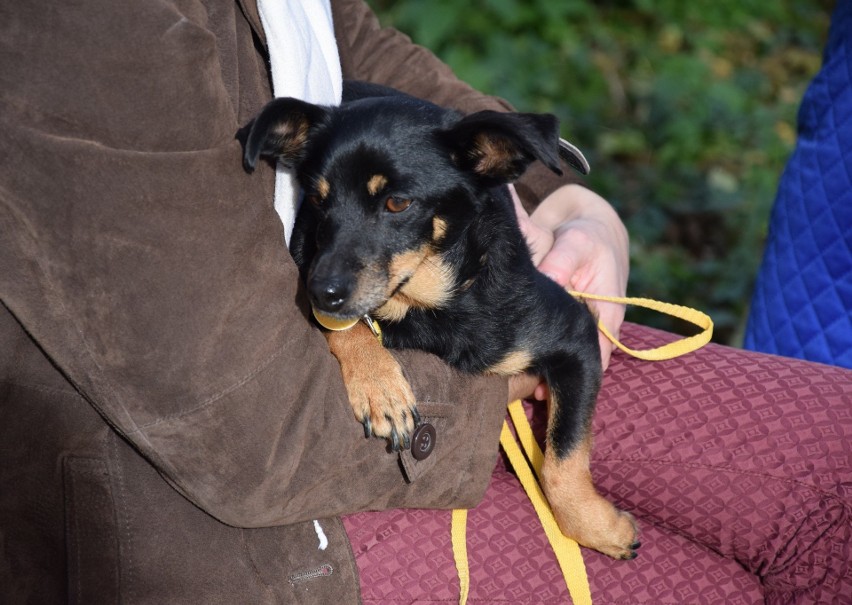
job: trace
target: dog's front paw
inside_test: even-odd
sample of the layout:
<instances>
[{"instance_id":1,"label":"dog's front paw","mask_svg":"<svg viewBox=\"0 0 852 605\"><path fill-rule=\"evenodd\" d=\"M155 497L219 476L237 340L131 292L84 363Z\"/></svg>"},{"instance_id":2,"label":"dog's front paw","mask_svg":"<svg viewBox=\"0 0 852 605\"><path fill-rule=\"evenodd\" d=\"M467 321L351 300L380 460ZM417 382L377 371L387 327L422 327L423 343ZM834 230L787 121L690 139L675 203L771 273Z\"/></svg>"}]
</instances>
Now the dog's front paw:
<instances>
[{"instance_id":1,"label":"dog's front paw","mask_svg":"<svg viewBox=\"0 0 852 605\"><path fill-rule=\"evenodd\" d=\"M380 360L374 359L370 366L344 371L344 379L355 416L363 424L366 437L375 436L388 439L391 449L397 451L410 448L411 435L419 421L414 395L398 364L390 355L386 354L385 358Z\"/></svg>"},{"instance_id":2,"label":"dog's front paw","mask_svg":"<svg viewBox=\"0 0 852 605\"><path fill-rule=\"evenodd\" d=\"M379 342L368 327L363 322L359 322L347 331L331 332L326 334L332 353L336 356L340 365L344 381L355 416L363 425L367 437L374 436L388 439L391 449L397 451L410 447L411 436L419 421L414 394L397 361Z\"/></svg>"}]
</instances>

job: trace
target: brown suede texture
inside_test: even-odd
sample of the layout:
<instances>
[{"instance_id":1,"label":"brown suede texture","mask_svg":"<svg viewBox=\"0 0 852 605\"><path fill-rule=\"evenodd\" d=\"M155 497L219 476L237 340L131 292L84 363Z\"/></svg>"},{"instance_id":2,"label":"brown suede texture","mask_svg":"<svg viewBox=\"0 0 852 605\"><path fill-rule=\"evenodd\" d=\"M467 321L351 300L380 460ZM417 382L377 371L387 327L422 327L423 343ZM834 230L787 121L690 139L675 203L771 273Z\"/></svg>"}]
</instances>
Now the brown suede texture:
<instances>
[{"instance_id":1,"label":"brown suede texture","mask_svg":"<svg viewBox=\"0 0 852 605\"><path fill-rule=\"evenodd\" d=\"M9 603L353 603L360 600L357 573L338 514L393 507L453 507L474 505L482 496L494 464L508 390L504 379L463 376L422 352L398 355L427 419L438 427L437 449L424 461L388 453L383 442L365 438L349 407L337 364L319 331L307 319L305 298L272 205L274 169L266 164L253 175L245 174L235 133L271 96L263 35L253 1L161 2L89 0L49 5L7 4L0 9L0 470L0 602ZM332 2L344 76L386 83L469 111L508 105L470 90L428 53L397 32L382 29L361 0ZM313 520L319 518L329 546L321 551ZM542 196L567 179L535 184Z\"/></svg>"}]
</instances>

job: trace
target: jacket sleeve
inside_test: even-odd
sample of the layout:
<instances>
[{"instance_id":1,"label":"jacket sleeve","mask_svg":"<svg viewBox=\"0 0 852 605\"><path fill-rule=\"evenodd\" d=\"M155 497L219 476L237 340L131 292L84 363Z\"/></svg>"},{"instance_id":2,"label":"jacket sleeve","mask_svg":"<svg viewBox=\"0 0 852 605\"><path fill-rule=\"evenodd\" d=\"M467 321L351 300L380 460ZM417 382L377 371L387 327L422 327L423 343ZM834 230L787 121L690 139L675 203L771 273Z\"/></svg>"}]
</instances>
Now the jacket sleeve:
<instances>
[{"instance_id":1,"label":"jacket sleeve","mask_svg":"<svg viewBox=\"0 0 852 605\"><path fill-rule=\"evenodd\" d=\"M109 424L156 467L160 474L196 505L226 523L242 526L274 525L367 509L472 505L483 494L494 463L507 394L506 380L459 375L435 358L418 352L399 356L427 418L439 428L436 449L422 464L387 453L384 442L365 438L350 409L337 365L319 331L307 319L306 302L272 205L273 168L265 165L252 176L245 173L235 132L269 97L267 69L247 21L231 1L202 5L91 0L49 10L23 4L4 16L7 34L0 42L0 298L51 359ZM73 422L60 410L48 422Z\"/></svg>"},{"instance_id":2,"label":"jacket sleeve","mask_svg":"<svg viewBox=\"0 0 852 605\"><path fill-rule=\"evenodd\" d=\"M364 80L386 85L446 107L450 107L466 113L488 109L498 111L515 111L511 104L502 99L481 93L456 77L451 69L426 48L413 43L408 36L392 28L381 26L377 17L363 0L338 0L331 3L344 78ZM558 187L568 184L582 182L578 174L566 163L562 163L563 176L557 176L540 163L536 162L515 185L527 208L534 207Z\"/></svg>"}]
</instances>

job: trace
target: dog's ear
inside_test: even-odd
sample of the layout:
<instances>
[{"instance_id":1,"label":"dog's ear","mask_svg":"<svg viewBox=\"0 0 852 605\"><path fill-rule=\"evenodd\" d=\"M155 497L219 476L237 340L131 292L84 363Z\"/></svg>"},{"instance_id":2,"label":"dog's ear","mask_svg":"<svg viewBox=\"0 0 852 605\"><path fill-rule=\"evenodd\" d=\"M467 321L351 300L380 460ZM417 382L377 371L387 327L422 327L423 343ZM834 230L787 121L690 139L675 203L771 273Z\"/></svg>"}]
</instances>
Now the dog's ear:
<instances>
[{"instance_id":1,"label":"dog's ear","mask_svg":"<svg viewBox=\"0 0 852 605\"><path fill-rule=\"evenodd\" d=\"M558 121L555 116L548 114L514 113L502 113L488 110L475 113L465 117L439 135L451 148L454 160L461 168L471 171L490 184L504 184L517 179L533 161L540 160L555 173L562 175L559 162L559 144Z\"/></svg>"},{"instance_id":2,"label":"dog's ear","mask_svg":"<svg viewBox=\"0 0 852 605\"><path fill-rule=\"evenodd\" d=\"M311 130L328 116L329 109L293 98L277 98L267 104L254 119L237 133L237 137L243 145L244 149L243 163L246 170L252 173L261 155L279 160L285 167L293 167L301 158Z\"/></svg>"}]
</instances>

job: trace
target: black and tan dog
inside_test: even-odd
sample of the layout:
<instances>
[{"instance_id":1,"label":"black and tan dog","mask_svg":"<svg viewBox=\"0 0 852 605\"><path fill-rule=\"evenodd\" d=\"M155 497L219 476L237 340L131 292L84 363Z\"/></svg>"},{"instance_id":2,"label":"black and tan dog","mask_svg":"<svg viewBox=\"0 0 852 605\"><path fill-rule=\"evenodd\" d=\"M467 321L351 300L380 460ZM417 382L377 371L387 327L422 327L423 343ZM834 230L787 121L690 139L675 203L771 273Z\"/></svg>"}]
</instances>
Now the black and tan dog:
<instances>
[{"instance_id":1,"label":"black and tan dog","mask_svg":"<svg viewBox=\"0 0 852 605\"><path fill-rule=\"evenodd\" d=\"M638 544L634 520L597 494L589 473L590 423L602 376L595 321L588 309L534 268L505 185L515 179L536 159L559 173L557 119L550 115L486 112L463 116L391 90L348 82L341 107L323 107L288 98L274 99L242 132L245 168L252 171L261 156L272 157L295 170L305 196L289 246L304 279L315 313L339 322L369 315L380 323L385 347L431 351L462 371L508 375L529 371L544 378L551 394L543 479L544 489L562 531L582 544L619 559L633 558ZM396 361L379 343L365 322L358 322L348 331L327 331L329 346L339 361L356 416L369 434L389 439L394 448L405 447L418 420L415 398Z\"/></svg>"}]
</instances>

